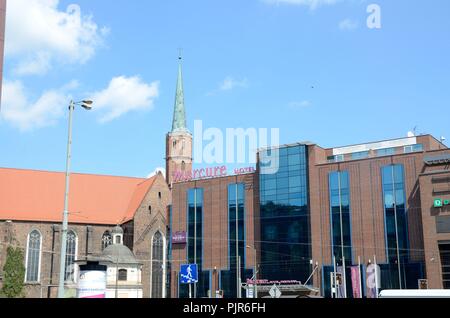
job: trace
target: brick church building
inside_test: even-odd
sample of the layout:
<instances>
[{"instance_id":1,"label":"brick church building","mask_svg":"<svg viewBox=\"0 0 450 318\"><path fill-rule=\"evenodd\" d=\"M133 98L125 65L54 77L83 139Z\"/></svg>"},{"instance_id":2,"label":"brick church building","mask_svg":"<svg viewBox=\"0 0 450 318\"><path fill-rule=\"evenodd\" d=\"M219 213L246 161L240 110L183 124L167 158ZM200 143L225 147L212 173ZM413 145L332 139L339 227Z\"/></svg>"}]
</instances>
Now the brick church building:
<instances>
[{"instance_id":1,"label":"brick church building","mask_svg":"<svg viewBox=\"0 0 450 318\"><path fill-rule=\"evenodd\" d=\"M170 181L159 171L155 176L148 178L139 178L72 173L70 177L69 210L69 229L67 239L65 286L66 297L76 297L79 268L76 262L100 256L105 248L112 243L111 231L118 225L123 229L123 244L132 251L136 259L142 266L142 297L147 298L169 298L166 268L169 243L169 208L171 204ZM25 280L25 296L33 298L57 297L59 277L60 250L62 219L64 206L65 172L38 171L21 169L0 168L0 289L2 285L3 269L6 259L7 247L11 245L20 247L24 250ZM191 170L192 135L186 130L181 64L180 60L172 131L167 134L167 143L174 147L167 147L166 164L168 172L178 169Z\"/></svg>"},{"instance_id":2,"label":"brick church building","mask_svg":"<svg viewBox=\"0 0 450 318\"><path fill-rule=\"evenodd\" d=\"M160 173L148 179L81 174L72 174L69 201L69 228L67 240L66 271L66 297L76 297L78 268L75 261L84 257L98 255L112 242L111 231L117 225L121 225L124 232L124 243L135 255L142 265L142 281L143 297L165 297L165 288L164 257L154 258L155 254L164 255L166 248L167 207L171 198L164 176ZM6 260L6 250L9 245L22 247L25 255L24 263L26 268L25 279L26 297L38 298L56 297L59 278L59 262L63 205L65 173L1 168L0 175L0 265L2 269ZM162 248L163 253L155 253ZM152 284L152 280L161 284Z\"/></svg>"}]
</instances>

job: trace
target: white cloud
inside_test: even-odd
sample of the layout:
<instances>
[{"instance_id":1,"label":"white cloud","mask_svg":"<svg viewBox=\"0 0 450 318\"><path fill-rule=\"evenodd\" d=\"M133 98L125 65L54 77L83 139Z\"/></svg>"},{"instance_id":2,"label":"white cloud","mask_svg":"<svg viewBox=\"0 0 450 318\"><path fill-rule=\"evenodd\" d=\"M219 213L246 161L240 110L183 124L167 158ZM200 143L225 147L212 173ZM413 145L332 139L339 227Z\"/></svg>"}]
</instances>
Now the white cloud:
<instances>
[{"instance_id":1,"label":"white cloud","mask_svg":"<svg viewBox=\"0 0 450 318\"><path fill-rule=\"evenodd\" d=\"M227 76L220 84L219 82L218 88L210 92L206 93L206 96L211 96L217 94L218 92L225 91L229 91L239 87L239 88L243 88L248 87L248 81L246 78L239 80L236 79L230 76Z\"/></svg>"},{"instance_id":2,"label":"white cloud","mask_svg":"<svg viewBox=\"0 0 450 318\"><path fill-rule=\"evenodd\" d=\"M50 63L52 58L48 52L36 52L35 56L30 56L23 58L15 68L14 71L15 75L21 76L24 75L31 75L29 74L41 75L47 73L51 67Z\"/></svg>"},{"instance_id":3,"label":"white cloud","mask_svg":"<svg viewBox=\"0 0 450 318\"><path fill-rule=\"evenodd\" d=\"M358 24L357 21L354 21L350 19L344 19L346 20L342 20L339 24L339 29L343 31L350 31L354 30L358 28Z\"/></svg>"},{"instance_id":4,"label":"white cloud","mask_svg":"<svg viewBox=\"0 0 450 318\"><path fill-rule=\"evenodd\" d=\"M63 116L71 97L68 92L79 87L79 82L74 80L66 84L60 88L46 91L33 102L26 93L26 88L20 80L9 81L5 79L3 87L2 109L0 113L0 119L10 123L22 131L30 131L35 129L53 125ZM113 120L130 111L138 110L153 109L153 100L159 96L159 82L157 81L147 84L142 81L139 77L128 77L120 76L112 79L106 89L87 95L94 100L94 110L101 113L100 122L105 122Z\"/></svg>"},{"instance_id":5,"label":"white cloud","mask_svg":"<svg viewBox=\"0 0 450 318\"><path fill-rule=\"evenodd\" d=\"M58 9L59 0L14 0L8 2L6 25L5 55L15 59L15 67L13 72L17 75L45 74L51 67L54 62L65 64L83 64L93 57L97 48L102 44L103 39L108 33L108 28L99 28L91 15L82 15L80 7L74 4L68 5L66 12Z\"/></svg>"},{"instance_id":6,"label":"white cloud","mask_svg":"<svg viewBox=\"0 0 450 318\"><path fill-rule=\"evenodd\" d=\"M342 1L340 0L261 0L269 4L276 5L284 4L291 5L306 6L313 10L321 6L326 5L332 5L336 3Z\"/></svg>"},{"instance_id":7,"label":"white cloud","mask_svg":"<svg viewBox=\"0 0 450 318\"><path fill-rule=\"evenodd\" d=\"M302 101L299 101L301 102L295 101L291 102L288 104L289 108L294 109L301 109L309 107L313 106L312 105L312 103L310 101L306 100Z\"/></svg>"},{"instance_id":8,"label":"white cloud","mask_svg":"<svg viewBox=\"0 0 450 318\"><path fill-rule=\"evenodd\" d=\"M233 78L231 76L227 76L220 85L219 89L223 91L226 91L231 90L237 87L247 87L248 83L248 80L245 78L241 80L237 80Z\"/></svg>"},{"instance_id":9,"label":"white cloud","mask_svg":"<svg viewBox=\"0 0 450 318\"><path fill-rule=\"evenodd\" d=\"M149 178L150 178L156 175L157 175L160 171L165 178L166 171L165 168L161 167L156 168L152 173L151 173L146 177Z\"/></svg>"},{"instance_id":10,"label":"white cloud","mask_svg":"<svg viewBox=\"0 0 450 318\"><path fill-rule=\"evenodd\" d=\"M25 92L26 90L22 82L18 80L12 81L6 80L3 85L3 91L2 110L0 114L1 118L5 120L22 131L29 131L54 124L63 114L67 106L68 100L71 98L65 94L65 89L55 90L49 90L45 92L35 101L30 101Z\"/></svg>"},{"instance_id":11,"label":"white cloud","mask_svg":"<svg viewBox=\"0 0 450 318\"><path fill-rule=\"evenodd\" d=\"M130 111L152 109L154 100L159 96L159 82L157 81L148 84L143 82L141 78L137 76L131 77L120 76L112 79L106 89L96 92L91 95L94 102L94 109L103 112L100 122L104 123L113 120Z\"/></svg>"}]
</instances>

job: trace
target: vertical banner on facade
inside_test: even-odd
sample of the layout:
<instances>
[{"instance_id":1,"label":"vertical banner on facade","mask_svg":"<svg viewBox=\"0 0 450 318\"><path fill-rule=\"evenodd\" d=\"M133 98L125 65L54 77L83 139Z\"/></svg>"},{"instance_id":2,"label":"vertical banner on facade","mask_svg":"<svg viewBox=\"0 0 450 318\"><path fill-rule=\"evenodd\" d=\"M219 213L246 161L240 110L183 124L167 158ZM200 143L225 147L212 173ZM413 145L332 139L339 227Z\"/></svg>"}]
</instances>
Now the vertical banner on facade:
<instances>
[{"instance_id":1,"label":"vertical banner on facade","mask_svg":"<svg viewBox=\"0 0 450 318\"><path fill-rule=\"evenodd\" d=\"M94 271L81 271L78 284L77 294L77 298L105 298L106 290L106 271Z\"/></svg>"},{"instance_id":2,"label":"vertical banner on facade","mask_svg":"<svg viewBox=\"0 0 450 318\"><path fill-rule=\"evenodd\" d=\"M336 269L337 283L337 297L335 298L344 298L345 296L345 292L344 288L346 288L346 286L344 286L343 277L344 273L343 270L344 270L342 266L338 266Z\"/></svg>"},{"instance_id":3,"label":"vertical banner on facade","mask_svg":"<svg viewBox=\"0 0 450 318\"><path fill-rule=\"evenodd\" d=\"M360 291L360 280L361 280L359 272L359 267L357 266L352 266L351 269L351 278L352 284L353 298L361 298Z\"/></svg>"},{"instance_id":4,"label":"vertical banner on facade","mask_svg":"<svg viewBox=\"0 0 450 318\"><path fill-rule=\"evenodd\" d=\"M367 298L377 298L378 289L380 288L380 265L370 264L367 268L367 279L366 283L367 289Z\"/></svg>"}]
</instances>

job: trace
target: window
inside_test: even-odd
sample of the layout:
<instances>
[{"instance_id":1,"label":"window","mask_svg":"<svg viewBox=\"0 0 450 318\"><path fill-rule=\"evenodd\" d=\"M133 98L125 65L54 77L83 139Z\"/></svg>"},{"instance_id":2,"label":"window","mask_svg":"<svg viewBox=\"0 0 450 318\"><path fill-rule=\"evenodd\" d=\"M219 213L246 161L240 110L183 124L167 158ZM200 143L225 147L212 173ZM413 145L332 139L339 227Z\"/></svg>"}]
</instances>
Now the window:
<instances>
[{"instance_id":1,"label":"window","mask_svg":"<svg viewBox=\"0 0 450 318\"><path fill-rule=\"evenodd\" d=\"M75 264L77 249L77 237L75 233L71 229L67 234L66 254L66 258L65 262L66 264L65 277L65 281L68 282L75 282L75 272L76 264Z\"/></svg>"},{"instance_id":2,"label":"window","mask_svg":"<svg viewBox=\"0 0 450 318\"><path fill-rule=\"evenodd\" d=\"M442 268L443 286L446 289L450 289L450 244L446 242L440 242L439 245L439 249L441 261Z\"/></svg>"},{"instance_id":3,"label":"window","mask_svg":"<svg viewBox=\"0 0 450 318\"><path fill-rule=\"evenodd\" d=\"M152 241L152 274L151 278L152 284L151 289L152 287L151 298L163 298L163 277L164 261L163 257L164 249L164 242L162 234L158 230L155 234Z\"/></svg>"},{"instance_id":4,"label":"window","mask_svg":"<svg viewBox=\"0 0 450 318\"><path fill-rule=\"evenodd\" d=\"M29 235L27 245L26 278L26 282L39 282L40 267L41 247L41 235L39 231L33 230Z\"/></svg>"},{"instance_id":5,"label":"window","mask_svg":"<svg viewBox=\"0 0 450 318\"><path fill-rule=\"evenodd\" d=\"M327 159L329 163L340 162L344 161L344 155L342 154L338 155L332 156L327 157Z\"/></svg>"},{"instance_id":6,"label":"window","mask_svg":"<svg viewBox=\"0 0 450 318\"><path fill-rule=\"evenodd\" d=\"M241 183L237 184L230 184L228 187L228 223L229 227L228 231L229 259L229 269L236 269L237 264L236 245L238 242L238 249L242 264L245 264L245 247L246 245L244 233L245 229L245 185ZM238 237L238 241L236 242L236 230ZM236 215L238 223L236 229Z\"/></svg>"},{"instance_id":7,"label":"window","mask_svg":"<svg viewBox=\"0 0 450 318\"><path fill-rule=\"evenodd\" d=\"M121 239L120 235L116 235L115 238L115 244L121 244Z\"/></svg>"},{"instance_id":8,"label":"window","mask_svg":"<svg viewBox=\"0 0 450 318\"><path fill-rule=\"evenodd\" d=\"M404 153L408 153L419 152L423 151L423 144L418 144L414 145L406 146L404 148Z\"/></svg>"},{"instance_id":9,"label":"window","mask_svg":"<svg viewBox=\"0 0 450 318\"><path fill-rule=\"evenodd\" d=\"M153 213L152 212L152 208L151 205L149 205L148 210L149 210L149 214Z\"/></svg>"},{"instance_id":10,"label":"window","mask_svg":"<svg viewBox=\"0 0 450 318\"><path fill-rule=\"evenodd\" d=\"M187 191L187 219L188 223L187 228L187 259L188 263L197 263L199 280L192 292L194 298L207 297L210 288L209 277L209 271L203 271L203 264L202 254L203 248L203 212L204 214L203 205L203 188L192 188ZM189 294L189 290L187 285L179 285L180 298L187 298Z\"/></svg>"},{"instance_id":11,"label":"window","mask_svg":"<svg viewBox=\"0 0 450 318\"><path fill-rule=\"evenodd\" d=\"M177 143L175 139L173 142L173 147L175 150L176 146Z\"/></svg>"},{"instance_id":12,"label":"window","mask_svg":"<svg viewBox=\"0 0 450 318\"><path fill-rule=\"evenodd\" d=\"M245 183L234 183L228 185L228 256L228 270L224 271L221 271L221 284L225 297L237 297L237 288L236 279L238 255L240 258L240 270L241 281L245 281L253 276L251 271L245 269L246 258L246 246L247 246L245 234ZM242 290L241 294L245 295L245 290Z\"/></svg>"},{"instance_id":13,"label":"window","mask_svg":"<svg viewBox=\"0 0 450 318\"><path fill-rule=\"evenodd\" d=\"M356 160L368 158L369 156L369 151L364 151L362 152L356 152L351 154L352 158L352 160Z\"/></svg>"},{"instance_id":14,"label":"window","mask_svg":"<svg viewBox=\"0 0 450 318\"><path fill-rule=\"evenodd\" d=\"M162 196L161 192L158 192L158 198L161 199L162 197Z\"/></svg>"},{"instance_id":15,"label":"window","mask_svg":"<svg viewBox=\"0 0 450 318\"><path fill-rule=\"evenodd\" d=\"M121 281L127 281L127 270L125 269L119 269L118 276L118 280Z\"/></svg>"},{"instance_id":16,"label":"window","mask_svg":"<svg viewBox=\"0 0 450 318\"><path fill-rule=\"evenodd\" d=\"M102 250L103 250L108 247L108 246L112 244L112 237L109 231L105 231L103 235L102 236Z\"/></svg>"},{"instance_id":17,"label":"window","mask_svg":"<svg viewBox=\"0 0 450 318\"><path fill-rule=\"evenodd\" d=\"M399 256L401 261L403 261L408 257L408 238L406 212L406 198L404 180L404 170L402 165L390 165L388 166L382 167L382 175L383 195L385 215L385 229L387 256L389 263L396 263Z\"/></svg>"},{"instance_id":18,"label":"window","mask_svg":"<svg viewBox=\"0 0 450 318\"><path fill-rule=\"evenodd\" d=\"M436 233L440 234L441 233L450 233L450 216L446 215L442 216L437 216L436 219Z\"/></svg>"},{"instance_id":19,"label":"window","mask_svg":"<svg viewBox=\"0 0 450 318\"><path fill-rule=\"evenodd\" d=\"M185 161L182 161L181 166L181 170L184 171L185 171L186 166Z\"/></svg>"},{"instance_id":20,"label":"window","mask_svg":"<svg viewBox=\"0 0 450 318\"><path fill-rule=\"evenodd\" d=\"M198 264L202 262L201 256L202 254L203 237L202 232L203 203L203 189L195 188L188 190L188 234L187 232L188 240L187 244L188 254L188 259L189 263L196 263ZM196 236L196 240L197 246L194 246L194 236Z\"/></svg>"},{"instance_id":21,"label":"window","mask_svg":"<svg viewBox=\"0 0 450 318\"><path fill-rule=\"evenodd\" d=\"M352 260L351 224L350 202L349 179L348 171L337 171L329 173L330 206L331 212L332 252L338 262L342 262L342 252L344 252L345 259L347 264L351 264Z\"/></svg>"},{"instance_id":22,"label":"window","mask_svg":"<svg viewBox=\"0 0 450 318\"><path fill-rule=\"evenodd\" d=\"M384 148L386 149L381 149L377 150L377 156L385 156L394 155L395 153L395 148Z\"/></svg>"}]
</instances>

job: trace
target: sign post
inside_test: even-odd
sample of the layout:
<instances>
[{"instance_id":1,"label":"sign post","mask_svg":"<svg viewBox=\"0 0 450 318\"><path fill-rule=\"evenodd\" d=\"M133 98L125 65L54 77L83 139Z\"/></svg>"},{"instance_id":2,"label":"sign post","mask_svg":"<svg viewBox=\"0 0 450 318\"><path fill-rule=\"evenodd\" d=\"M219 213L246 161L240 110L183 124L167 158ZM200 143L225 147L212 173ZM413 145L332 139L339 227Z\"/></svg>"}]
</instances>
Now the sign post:
<instances>
[{"instance_id":1,"label":"sign post","mask_svg":"<svg viewBox=\"0 0 450 318\"><path fill-rule=\"evenodd\" d=\"M177 231L179 232L174 232L172 235L172 244L186 244L187 242L187 236L185 231Z\"/></svg>"},{"instance_id":2,"label":"sign post","mask_svg":"<svg viewBox=\"0 0 450 318\"><path fill-rule=\"evenodd\" d=\"M183 284L189 284L189 298L192 298L191 286L192 284L196 284L198 281L198 271L197 264L185 264L180 266L180 283Z\"/></svg>"}]
</instances>

